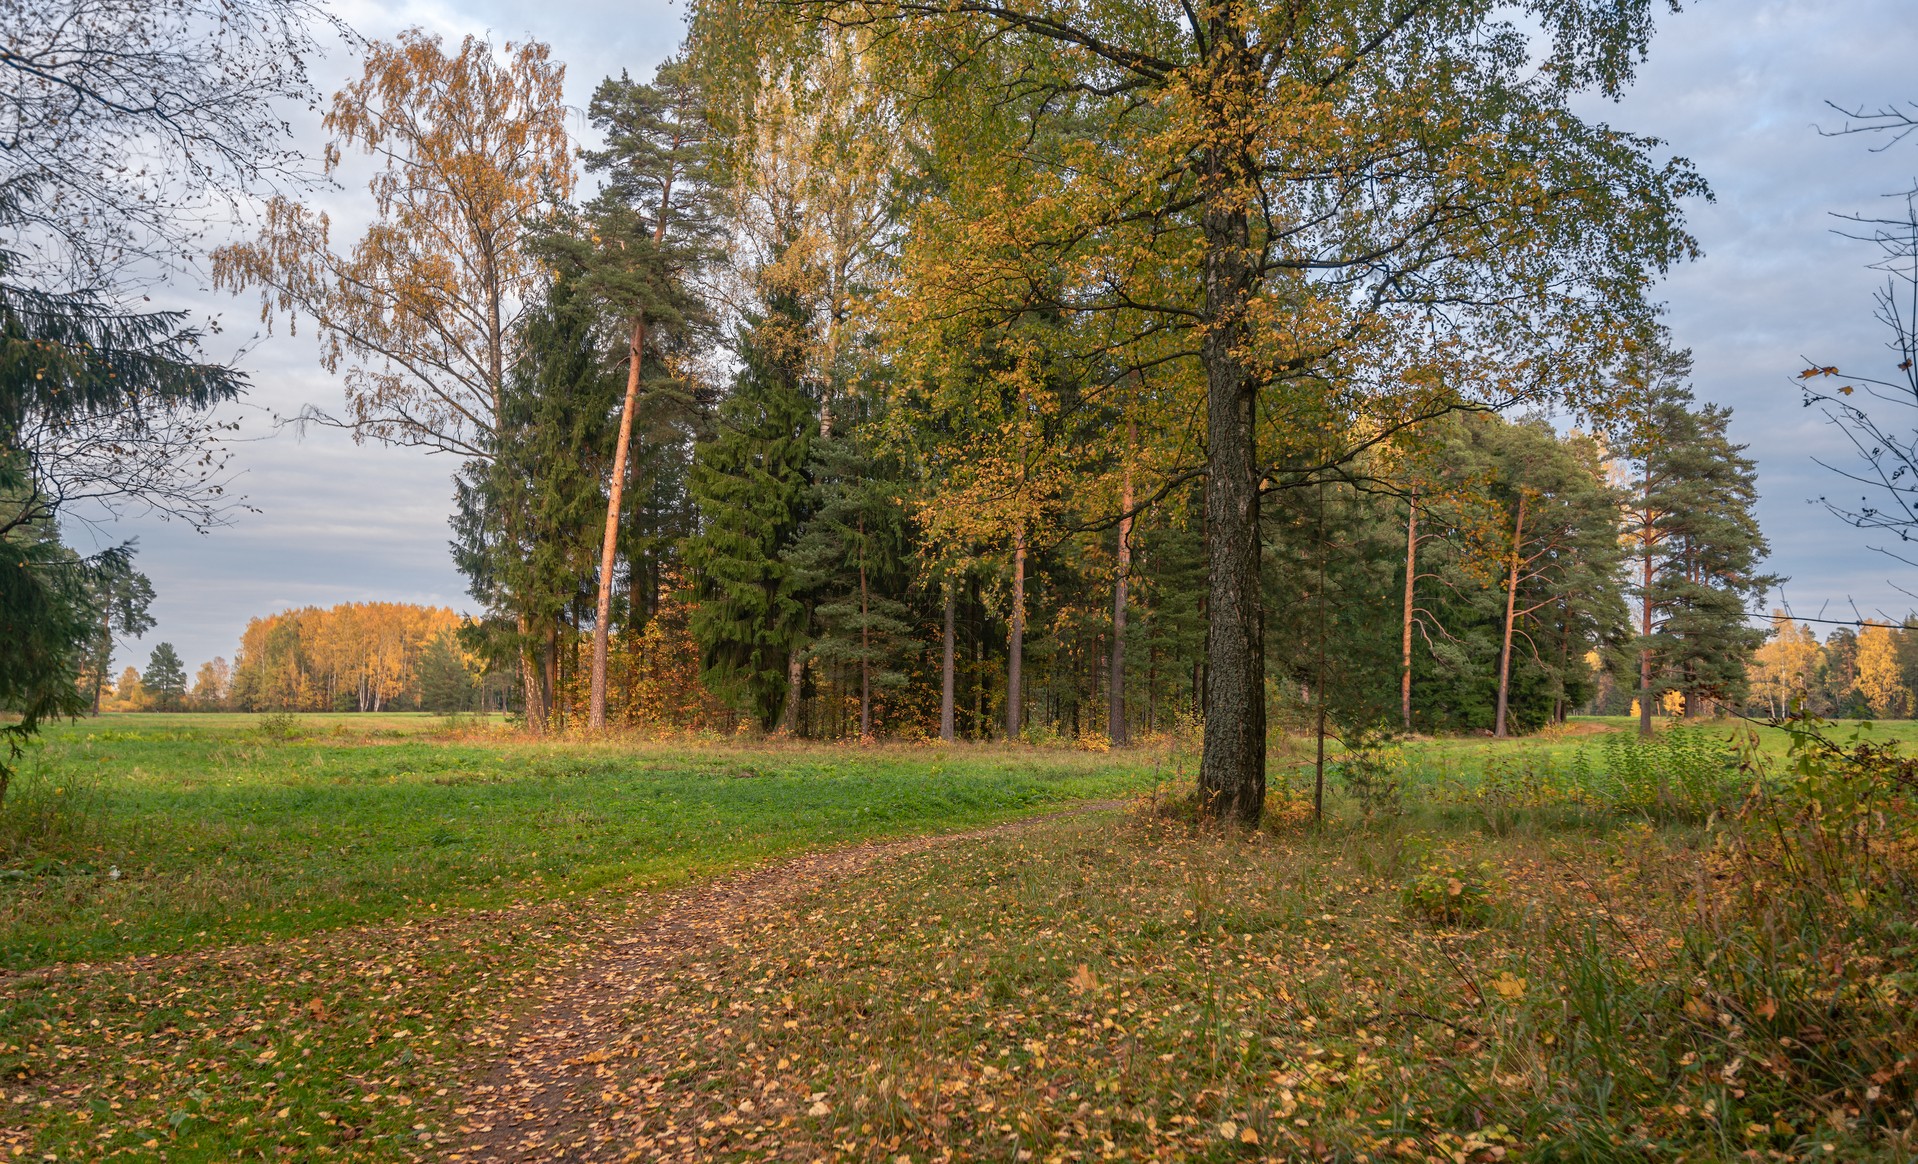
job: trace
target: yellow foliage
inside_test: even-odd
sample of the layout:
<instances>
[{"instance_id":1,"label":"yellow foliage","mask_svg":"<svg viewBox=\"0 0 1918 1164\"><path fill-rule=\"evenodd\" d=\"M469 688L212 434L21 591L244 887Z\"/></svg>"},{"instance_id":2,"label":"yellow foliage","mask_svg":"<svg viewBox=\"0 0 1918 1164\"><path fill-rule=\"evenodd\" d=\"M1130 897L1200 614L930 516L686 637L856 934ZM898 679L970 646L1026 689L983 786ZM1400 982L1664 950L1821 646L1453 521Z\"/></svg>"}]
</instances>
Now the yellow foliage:
<instances>
[{"instance_id":1,"label":"yellow foliage","mask_svg":"<svg viewBox=\"0 0 1918 1164\"><path fill-rule=\"evenodd\" d=\"M1861 631L1858 641L1856 690L1865 697L1875 713L1886 716L1902 716L1912 706L1912 693L1903 683L1898 657L1898 638L1903 632L1885 624L1870 621Z\"/></svg>"}]
</instances>

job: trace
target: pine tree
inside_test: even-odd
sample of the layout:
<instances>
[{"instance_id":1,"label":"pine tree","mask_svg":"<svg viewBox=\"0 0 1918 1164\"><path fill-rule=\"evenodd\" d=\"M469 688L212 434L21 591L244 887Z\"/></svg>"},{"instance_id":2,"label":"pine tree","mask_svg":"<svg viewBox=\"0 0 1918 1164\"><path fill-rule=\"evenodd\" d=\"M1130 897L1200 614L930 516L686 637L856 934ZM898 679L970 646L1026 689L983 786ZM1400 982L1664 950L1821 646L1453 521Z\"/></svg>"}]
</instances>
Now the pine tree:
<instances>
[{"instance_id":1,"label":"pine tree","mask_svg":"<svg viewBox=\"0 0 1918 1164\"><path fill-rule=\"evenodd\" d=\"M810 485L807 473L817 421L814 405L802 388L797 337L804 331L799 305L791 295L774 293L765 316L751 320L738 339L743 364L718 412L716 435L696 448L689 486L700 515L699 530L685 542L685 559L694 573L699 601L690 628L702 651L703 674L710 687L765 730L774 727L787 691L789 655L806 644L806 615L792 565L785 559L804 522Z\"/></svg>"},{"instance_id":2,"label":"pine tree","mask_svg":"<svg viewBox=\"0 0 1918 1164\"><path fill-rule=\"evenodd\" d=\"M141 677L142 686L152 699L156 711L176 711L184 700L187 689L187 677L183 663L172 644L162 641L152 651L146 668Z\"/></svg>"},{"instance_id":3,"label":"pine tree","mask_svg":"<svg viewBox=\"0 0 1918 1164\"><path fill-rule=\"evenodd\" d=\"M688 285L713 254L717 231L708 207L708 133L701 96L692 72L674 59L661 66L653 85L636 84L627 76L603 81L588 110L594 126L608 136L608 149L585 153L588 168L607 172L607 186L585 212L578 256L580 288L615 320L625 340L627 376L610 473L595 606L588 721L592 730L605 727L614 575L636 412L640 409L645 357L661 338L648 333L698 330L705 314Z\"/></svg>"},{"instance_id":4,"label":"pine tree","mask_svg":"<svg viewBox=\"0 0 1918 1164\"><path fill-rule=\"evenodd\" d=\"M1755 464L1727 435L1732 411L1716 405L1698 406L1685 380L1690 371L1690 355L1652 344L1627 371L1626 388L1635 396L1631 429L1624 446L1636 468L1625 531L1631 554L1634 592L1639 604L1638 652L1641 731L1649 732L1653 705L1664 691L1682 692L1687 716L1702 714L1712 703L1741 703L1749 689L1745 669L1766 633L1748 624L1748 607L1780 580L1757 569L1769 550L1752 511L1757 499Z\"/></svg>"}]
</instances>

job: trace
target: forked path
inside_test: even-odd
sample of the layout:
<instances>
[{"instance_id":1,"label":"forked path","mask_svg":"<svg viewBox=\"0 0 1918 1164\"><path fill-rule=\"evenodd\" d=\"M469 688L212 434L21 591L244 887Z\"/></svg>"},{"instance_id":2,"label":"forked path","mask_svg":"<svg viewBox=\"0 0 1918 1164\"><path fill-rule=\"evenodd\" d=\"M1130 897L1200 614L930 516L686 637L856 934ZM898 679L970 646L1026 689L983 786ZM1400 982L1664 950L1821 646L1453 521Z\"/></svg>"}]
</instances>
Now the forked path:
<instances>
[{"instance_id":1,"label":"forked path","mask_svg":"<svg viewBox=\"0 0 1918 1164\"><path fill-rule=\"evenodd\" d=\"M880 859L1022 830L1042 820L1120 808L1124 801L1102 801L969 832L872 842L803 856L675 892L595 957L545 984L543 1003L507 1036L501 1058L471 1087L458 1111L461 1146L444 1157L467 1164L520 1164L524 1162L625 1160L630 1149L599 1098L614 1046L633 1003L657 993L686 955L701 953L752 929L756 915L798 899L831 881L856 874Z\"/></svg>"}]
</instances>

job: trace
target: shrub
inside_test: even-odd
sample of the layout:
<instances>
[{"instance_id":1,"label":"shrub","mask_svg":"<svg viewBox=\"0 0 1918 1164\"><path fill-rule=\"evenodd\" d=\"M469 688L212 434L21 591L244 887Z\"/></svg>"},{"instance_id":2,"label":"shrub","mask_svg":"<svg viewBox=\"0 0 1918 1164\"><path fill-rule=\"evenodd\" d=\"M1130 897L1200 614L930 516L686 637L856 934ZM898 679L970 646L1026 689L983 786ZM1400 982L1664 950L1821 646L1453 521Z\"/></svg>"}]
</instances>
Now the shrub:
<instances>
[{"instance_id":1,"label":"shrub","mask_svg":"<svg viewBox=\"0 0 1918 1164\"><path fill-rule=\"evenodd\" d=\"M1406 882L1401 891L1401 903L1406 912L1439 925L1477 925L1489 919L1495 898L1495 873L1489 863L1460 864L1442 856L1428 859L1419 872Z\"/></svg>"},{"instance_id":2,"label":"shrub","mask_svg":"<svg viewBox=\"0 0 1918 1164\"><path fill-rule=\"evenodd\" d=\"M265 739L275 742L286 742L302 738L304 734L301 730L298 718L293 714L286 712L270 712L260 716L257 725L259 732Z\"/></svg>"}]
</instances>

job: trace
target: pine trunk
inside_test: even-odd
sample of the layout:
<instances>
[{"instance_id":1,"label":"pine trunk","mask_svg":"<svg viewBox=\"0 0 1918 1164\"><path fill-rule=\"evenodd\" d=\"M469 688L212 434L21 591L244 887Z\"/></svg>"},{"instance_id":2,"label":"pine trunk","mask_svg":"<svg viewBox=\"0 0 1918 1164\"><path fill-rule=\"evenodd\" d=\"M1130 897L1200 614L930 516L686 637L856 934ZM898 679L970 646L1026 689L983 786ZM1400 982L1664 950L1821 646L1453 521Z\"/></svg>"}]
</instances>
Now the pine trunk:
<instances>
[{"instance_id":1,"label":"pine trunk","mask_svg":"<svg viewBox=\"0 0 1918 1164\"><path fill-rule=\"evenodd\" d=\"M955 697L956 593L949 585L944 596L944 613L941 689L940 738L947 743L953 742L955 737Z\"/></svg>"},{"instance_id":2,"label":"pine trunk","mask_svg":"<svg viewBox=\"0 0 1918 1164\"><path fill-rule=\"evenodd\" d=\"M1132 474L1129 465L1125 477L1122 498L1122 512L1118 529L1108 699L1108 723L1110 743L1114 746L1126 746L1129 740L1126 718L1125 685L1125 646L1130 558L1131 511L1134 501Z\"/></svg>"},{"instance_id":3,"label":"pine trunk","mask_svg":"<svg viewBox=\"0 0 1918 1164\"><path fill-rule=\"evenodd\" d=\"M545 735L546 726L545 708L541 696L540 674L535 654L529 640L530 628L528 619L522 614L517 619L516 625L520 641L519 654L523 693L524 717L528 731L535 736Z\"/></svg>"},{"instance_id":4,"label":"pine trunk","mask_svg":"<svg viewBox=\"0 0 1918 1164\"><path fill-rule=\"evenodd\" d=\"M1412 699L1412 659L1415 601L1417 534L1416 515L1416 495L1408 503L1408 524L1405 579L1403 596L1400 687L1402 723L1405 730L1411 732L1413 724Z\"/></svg>"},{"instance_id":5,"label":"pine trunk","mask_svg":"<svg viewBox=\"0 0 1918 1164\"><path fill-rule=\"evenodd\" d=\"M799 734L799 719L805 660L802 651L795 649L789 652L787 672L787 695L778 731L783 734L795 736Z\"/></svg>"},{"instance_id":6,"label":"pine trunk","mask_svg":"<svg viewBox=\"0 0 1918 1164\"><path fill-rule=\"evenodd\" d=\"M1025 627L1025 567L1027 546L1025 530L1022 523L1015 536L1011 621L1009 640L1008 681L1006 712L1006 732L1008 741L1019 739L1023 726L1021 693L1024 631Z\"/></svg>"},{"instance_id":7,"label":"pine trunk","mask_svg":"<svg viewBox=\"0 0 1918 1164\"><path fill-rule=\"evenodd\" d=\"M1513 544L1508 574L1506 607L1499 669L1494 736L1498 738L1508 738L1507 721L1508 717L1510 662L1515 623L1516 591L1520 567L1526 499L1521 491L1516 515Z\"/></svg>"},{"instance_id":8,"label":"pine trunk","mask_svg":"<svg viewBox=\"0 0 1918 1164\"><path fill-rule=\"evenodd\" d=\"M602 542L591 670L588 729L595 732L604 730L606 721L607 677L613 583L619 518L622 505L625 474L639 386L646 325L643 316L636 316L632 322L629 340L629 367L614 460L610 473L607 516Z\"/></svg>"},{"instance_id":9,"label":"pine trunk","mask_svg":"<svg viewBox=\"0 0 1918 1164\"><path fill-rule=\"evenodd\" d=\"M1639 654L1640 688L1639 699L1639 730L1641 735L1648 736L1652 734L1652 652L1649 645L1653 624L1651 592L1653 568L1653 547L1650 529L1650 507L1645 512L1645 524L1641 552L1641 648Z\"/></svg>"}]
</instances>

